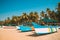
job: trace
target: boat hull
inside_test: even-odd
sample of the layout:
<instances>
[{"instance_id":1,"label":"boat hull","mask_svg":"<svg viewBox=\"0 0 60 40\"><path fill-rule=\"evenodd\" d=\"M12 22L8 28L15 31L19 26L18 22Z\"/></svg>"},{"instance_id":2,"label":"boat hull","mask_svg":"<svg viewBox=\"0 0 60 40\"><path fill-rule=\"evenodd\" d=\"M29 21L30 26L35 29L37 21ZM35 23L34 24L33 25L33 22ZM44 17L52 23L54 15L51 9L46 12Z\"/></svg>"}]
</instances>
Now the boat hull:
<instances>
[{"instance_id":1,"label":"boat hull","mask_svg":"<svg viewBox=\"0 0 60 40\"><path fill-rule=\"evenodd\" d=\"M35 33L40 34L42 34L49 33L55 32L59 29L53 28L35 28Z\"/></svg>"},{"instance_id":2,"label":"boat hull","mask_svg":"<svg viewBox=\"0 0 60 40\"><path fill-rule=\"evenodd\" d=\"M58 29L58 27L56 26L49 25L51 26L44 25L40 25L36 23L32 22L33 25L35 29L35 33L40 34L52 33L57 31Z\"/></svg>"}]
</instances>

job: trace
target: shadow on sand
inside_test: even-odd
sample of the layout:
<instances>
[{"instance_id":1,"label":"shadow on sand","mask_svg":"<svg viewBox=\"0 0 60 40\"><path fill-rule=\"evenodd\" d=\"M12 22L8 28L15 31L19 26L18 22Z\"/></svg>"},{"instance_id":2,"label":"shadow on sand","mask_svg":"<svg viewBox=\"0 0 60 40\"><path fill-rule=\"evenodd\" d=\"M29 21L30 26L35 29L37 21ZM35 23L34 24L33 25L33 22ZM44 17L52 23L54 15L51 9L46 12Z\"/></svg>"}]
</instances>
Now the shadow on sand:
<instances>
[{"instance_id":1,"label":"shadow on sand","mask_svg":"<svg viewBox=\"0 0 60 40\"><path fill-rule=\"evenodd\" d=\"M32 32L31 30L29 31L25 31L15 30L19 32L17 33L21 33Z\"/></svg>"},{"instance_id":2,"label":"shadow on sand","mask_svg":"<svg viewBox=\"0 0 60 40\"><path fill-rule=\"evenodd\" d=\"M39 36L50 35L55 33L57 32L53 32L53 33L41 34L36 34L36 33L28 35L27 36L35 37Z\"/></svg>"}]
</instances>

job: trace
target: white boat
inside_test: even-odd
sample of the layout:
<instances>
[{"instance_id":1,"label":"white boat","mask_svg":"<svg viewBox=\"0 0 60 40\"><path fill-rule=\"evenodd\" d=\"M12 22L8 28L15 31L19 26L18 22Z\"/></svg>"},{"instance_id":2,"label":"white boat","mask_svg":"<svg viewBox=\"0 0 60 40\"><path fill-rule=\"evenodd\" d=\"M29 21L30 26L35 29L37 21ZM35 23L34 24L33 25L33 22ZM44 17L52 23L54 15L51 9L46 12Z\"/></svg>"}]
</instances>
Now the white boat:
<instances>
[{"instance_id":1,"label":"white boat","mask_svg":"<svg viewBox=\"0 0 60 40\"><path fill-rule=\"evenodd\" d=\"M2 27L1 25L0 28Z\"/></svg>"},{"instance_id":2,"label":"white boat","mask_svg":"<svg viewBox=\"0 0 60 40\"><path fill-rule=\"evenodd\" d=\"M57 27L60 29L60 26Z\"/></svg>"},{"instance_id":3,"label":"white boat","mask_svg":"<svg viewBox=\"0 0 60 40\"><path fill-rule=\"evenodd\" d=\"M39 34L43 34L55 32L58 30L58 27L54 26L45 26L39 25L33 22L34 23L32 23L35 29L35 33Z\"/></svg>"},{"instance_id":4,"label":"white boat","mask_svg":"<svg viewBox=\"0 0 60 40\"><path fill-rule=\"evenodd\" d=\"M2 28L7 29L15 29L15 26L2 26Z\"/></svg>"}]
</instances>

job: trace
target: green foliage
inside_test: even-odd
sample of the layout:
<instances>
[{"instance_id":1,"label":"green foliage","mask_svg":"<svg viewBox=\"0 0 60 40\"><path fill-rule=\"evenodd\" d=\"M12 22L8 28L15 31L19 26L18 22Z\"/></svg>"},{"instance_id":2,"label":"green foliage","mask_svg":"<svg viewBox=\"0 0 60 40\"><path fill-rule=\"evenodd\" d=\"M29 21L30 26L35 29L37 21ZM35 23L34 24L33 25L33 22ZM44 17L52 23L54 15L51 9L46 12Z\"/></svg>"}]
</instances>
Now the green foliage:
<instances>
[{"instance_id":1,"label":"green foliage","mask_svg":"<svg viewBox=\"0 0 60 40\"><path fill-rule=\"evenodd\" d=\"M60 22L60 3L58 3L58 5L57 12L49 10L51 9L49 8L46 9L46 15L44 11L43 11L39 14L41 15L38 15L38 12L30 12L28 16L27 13L23 13L23 15L19 16L12 16L12 18L11 20L8 16L7 18L4 22L3 24L10 24L19 25L25 22L48 22L49 23L50 22L54 22L52 21L57 22L57 21ZM41 21L38 21L39 18L41 19L40 20ZM44 19L42 19L41 18L42 17L44 17ZM41 17L40 17L38 17L40 16L41 16ZM48 14L48 15L47 16L47 14ZM50 18L50 19L49 20L49 18ZM1 23L0 22L0 24L1 24Z\"/></svg>"}]
</instances>

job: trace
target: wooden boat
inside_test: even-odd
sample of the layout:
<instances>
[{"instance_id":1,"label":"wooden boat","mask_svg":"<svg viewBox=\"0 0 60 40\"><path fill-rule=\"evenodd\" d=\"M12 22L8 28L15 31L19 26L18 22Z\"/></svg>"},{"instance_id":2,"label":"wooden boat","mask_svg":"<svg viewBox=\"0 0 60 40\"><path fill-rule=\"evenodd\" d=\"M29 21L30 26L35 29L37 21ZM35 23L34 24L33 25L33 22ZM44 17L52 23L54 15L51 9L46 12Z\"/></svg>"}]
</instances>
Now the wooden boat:
<instances>
[{"instance_id":1,"label":"wooden boat","mask_svg":"<svg viewBox=\"0 0 60 40\"><path fill-rule=\"evenodd\" d=\"M39 34L43 34L55 32L59 29L55 26L45 26L39 25L36 23L32 22L33 25L35 29L35 33Z\"/></svg>"},{"instance_id":2,"label":"wooden boat","mask_svg":"<svg viewBox=\"0 0 60 40\"><path fill-rule=\"evenodd\" d=\"M32 31L32 28L29 26L21 25L17 27L17 29L22 31L23 32Z\"/></svg>"},{"instance_id":3,"label":"wooden boat","mask_svg":"<svg viewBox=\"0 0 60 40\"><path fill-rule=\"evenodd\" d=\"M60 29L60 26L57 27Z\"/></svg>"},{"instance_id":4,"label":"wooden boat","mask_svg":"<svg viewBox=\"0 0 60 40\"><path fill-rule=\"evenodd\" d=\"M15 26L2 26L2 28L7 29L15 29Z\"/></svg>"},{"instance_id":5,"label":"wooden boat","mask_svg":"<svg viewBox=\"0 0 60 40\"><path fill-rule=\"evenodd\" d=\"M2 27L1 25L0 28Z\"/></svg>"}]
</instances>

